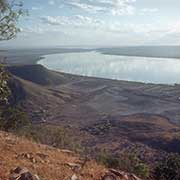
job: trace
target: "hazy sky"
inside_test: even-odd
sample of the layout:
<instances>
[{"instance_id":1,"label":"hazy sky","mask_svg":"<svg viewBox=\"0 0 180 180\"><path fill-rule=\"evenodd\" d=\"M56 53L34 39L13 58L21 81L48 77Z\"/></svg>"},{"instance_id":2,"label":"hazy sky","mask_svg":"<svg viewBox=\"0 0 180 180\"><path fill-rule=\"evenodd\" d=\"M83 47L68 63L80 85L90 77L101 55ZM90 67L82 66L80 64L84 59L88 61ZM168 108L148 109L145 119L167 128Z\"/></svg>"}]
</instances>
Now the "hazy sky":
<instances>
[{"instance_id":1,"label":"hazy sky","mask_svg":"<svg viewBox=\"0 0 180 180\"><path fill-rule=\"evenodd\" d=\"M174 45L180 44L180 0L48 0L27 0L23 2L25 6L29 11L29 16L20 20L19 25L21 28L22 32L18 34L17 38L8 42L1 42L0 45L23 46L39 46L76 45L86 45L105 46L139 45L176 44Z\"/></svg>"}]
</instances>

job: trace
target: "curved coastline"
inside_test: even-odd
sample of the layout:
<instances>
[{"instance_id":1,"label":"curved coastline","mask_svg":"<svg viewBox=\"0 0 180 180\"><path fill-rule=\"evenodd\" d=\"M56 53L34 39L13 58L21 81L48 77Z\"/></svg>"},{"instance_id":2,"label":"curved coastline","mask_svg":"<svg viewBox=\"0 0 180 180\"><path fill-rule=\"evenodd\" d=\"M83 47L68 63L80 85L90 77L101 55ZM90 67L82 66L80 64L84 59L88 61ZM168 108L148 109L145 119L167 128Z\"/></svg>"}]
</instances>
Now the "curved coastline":
<instances>
[{"instance_id":1,"label":"curved coastline","mask_svg":"<svg viewBox=\"0 0 180 180\"><path fill-rule=\"evenodd\" d=\"M139 82L149 84L158 84L173 85L179 83L180 79L177 78L180 74L177 70L178 66L180 69L180 61L174 58L166 58L167 61L164 62L164 58L141 57L137 56L132 57L132 56L109 55L105 55L96 51L90 51L92 52L66 53L46 55L42 56L40 60L36 63L42 65L51 70L64 73L81 76L99 78L114 80L133 82ZM89 61L89 59L93 59L93 61ZM168 68L171 67L171 69Z\"/></svg>"},{"instance_id":2,"label":"curved coastline","mask_svg":"<svg viewBox=\"0 0 180 180\"><path fill-rule=\"evenodd\" d=\"M89 49L65 48L49 48L45 49L45 48L43 49L18 49L20 50L13 49L6 51L1 52L1 56L7 57L6 58L6 64L11 65L27 65L38 64L39 61L44 60L45 56L49 55L66 53L70 53L77 52L77 53L82 52L88 52L95 51L106 55L110 55L112 54L108 52L104 53L103 50L104 49ZM154 54L151 56L147 56L148 59L149 58L162 58L165 60L166 60L173 57L171 56L167 56L167 54L163 55L163 53L158 57ZM125 81L132 82L132 81L118 79L118 81ZM154 84L151 82L143 82L141 83L150 84ZM141 53L140 55L139 53L136 57L142 57ZM174 57L172 58L177 60L178 57ZM132 53L128 55L130 58L132 55ZM114 55L121 56L121 54L120 54L116 54ZM123 55L126 57L128 56L127 55ZM71 73L69 74L76 75L72 73ZM164 84L163 82L159 84ZM129 47L132 48L136 48L134 47ZM146 57L144 54L143 57L145 57ZM136 82L134 79L133 82ZM178 48L180 47L176 47L174 48ZM68 74L70 73L66 73L64 74ZM105 79L104 77L101 78ZM168 85L171 85L173 84L169 84Z\"/></svg>"}]
</instances>

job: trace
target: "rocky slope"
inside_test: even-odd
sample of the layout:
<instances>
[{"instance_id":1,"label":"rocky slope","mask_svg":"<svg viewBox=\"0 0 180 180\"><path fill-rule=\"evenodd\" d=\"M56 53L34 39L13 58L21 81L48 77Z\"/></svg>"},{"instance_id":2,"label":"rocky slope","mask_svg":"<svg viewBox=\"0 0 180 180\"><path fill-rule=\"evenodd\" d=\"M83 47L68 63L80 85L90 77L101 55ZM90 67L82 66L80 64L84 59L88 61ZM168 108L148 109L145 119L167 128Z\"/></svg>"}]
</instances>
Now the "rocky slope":
<instances>
[{"instance_id":1,"label":"rocky slope","mask_svg":"<svg viewBox=\"0 0 180 180\"><path fill-rule=\"evenodd\" d=\"M66 150L52 148L52 147L34 143L26 139L17 137L11 134L3 132L0 132L0 180L6 180L10 179L15 180L21 179L22 180L39 180L37 179L46 180L112 180L141 180L134 175L111 169L107 169L93 161L82 157L70 151Z\"/></svg>"}]
</instances>

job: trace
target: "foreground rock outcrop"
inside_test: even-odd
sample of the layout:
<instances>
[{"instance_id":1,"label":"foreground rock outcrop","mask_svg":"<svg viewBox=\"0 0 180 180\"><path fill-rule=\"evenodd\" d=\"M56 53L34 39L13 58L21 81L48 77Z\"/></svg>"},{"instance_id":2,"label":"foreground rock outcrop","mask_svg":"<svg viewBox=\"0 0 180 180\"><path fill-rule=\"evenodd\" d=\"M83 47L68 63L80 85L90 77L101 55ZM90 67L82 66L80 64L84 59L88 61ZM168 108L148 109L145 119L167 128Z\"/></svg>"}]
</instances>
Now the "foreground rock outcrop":
<instances>
[{"instance_id":1,"label":"foreground rock outcrop","mask_svg":"<svg viewBox=\"0 0 180 180\"><path fill-rule=\"evenodd\" d=\"M30 172L29 171L29 170L25 168L17 167L16 169L12 170L10 176L9 175L9 180L18 180L16 179L21 180L39 180L41 179L37 176L39 175L34 175Z\"/></svg>"},{"instance_id":2,"label":"foreground rock outcrop","mask_svg":"<svg viewBox=\"0 0 180 180\"><path fill-rule=\"evenodd\" d=\"M82 157L70 151L57 149L48 146L37 144L25 139L17 137L8 133L0 132L0 180L39 180L43 179L54 180L90 180L141 180L135 176L135 175L112 169L107 169L103 166L98 164L92 160L86 160Z\"/></svg>"}]
</instances>

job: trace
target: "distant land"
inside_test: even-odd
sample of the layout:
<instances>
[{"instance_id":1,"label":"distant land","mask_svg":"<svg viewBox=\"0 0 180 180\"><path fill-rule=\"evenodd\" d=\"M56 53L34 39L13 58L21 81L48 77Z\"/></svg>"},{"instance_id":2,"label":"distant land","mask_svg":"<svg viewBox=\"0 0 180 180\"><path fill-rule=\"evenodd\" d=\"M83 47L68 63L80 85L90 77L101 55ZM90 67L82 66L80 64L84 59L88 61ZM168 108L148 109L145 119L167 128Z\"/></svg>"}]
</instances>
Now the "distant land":
<instances>
[{"instance_id":1,"label":"distant land","mask_svg":"<svg viewBox=\"0 0 180 180\"><path fill-rule=\"evenodd\" d=\"M112 55L130 56L151 57L172 58L180 58L180 46L133 46L131 47L122 47L92 48L66 48L68 47L62 48L51 48L23 49L10 49L1 51L1 57L6 57L6 63L13 64L36 64L37 62L42 56L50 54L66 53L75 52L82 52L97 51L105 54Z\"/></svg>"},{"instance_id":2,"label":"distant land","mask_svg":"<svg viewBox=\"0 0 180 180\"><path fill-rule=\"evenodd\" d=\"M169 58L180 58L180 46L136 46L132 47L128 46L130 47L117 47L107 48L103 48L97 49L101 52L105 54L113 55L130 56L135 56L148 57L152 57Z\"/></svg>"},{"instance_id":3,"label":"distant land","mask_svg":"<svg viewBox=\"0 0 180 180\"><path fill-rule=\"evenodd\" d=\"M76 48L41 48L37 49L13 49L3 50L0 55L1 58L0 59L4 59L2 58L5 57L4 61L8 64L24 64L24 65L36 64L39 59L41 59L42 56L50 54L64 53L77 52L84 52L91 51L91 50Z\"/></svg>"}]
</instances>

